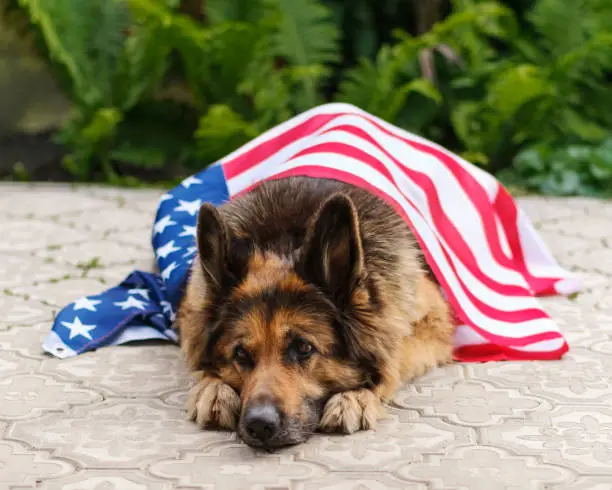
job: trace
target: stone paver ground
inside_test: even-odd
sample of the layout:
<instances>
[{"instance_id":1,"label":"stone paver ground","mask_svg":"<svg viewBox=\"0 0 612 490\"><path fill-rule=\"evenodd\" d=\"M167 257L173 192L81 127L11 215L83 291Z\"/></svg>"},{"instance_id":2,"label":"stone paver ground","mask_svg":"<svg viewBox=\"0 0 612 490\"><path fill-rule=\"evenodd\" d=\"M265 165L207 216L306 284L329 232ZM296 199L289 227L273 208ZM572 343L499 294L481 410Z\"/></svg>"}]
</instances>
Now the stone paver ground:
<instances>
[{"instance_id":1,"label":"stone paver ground","mask_svg":"<svg viewBox=\"0 0 612 490\"><path fill-rule=\"evenodd\" d=\"M306 444L271 454L256 454L227 432L202 432L186 420L184 408L188 380L177 348L167 343L114 347L62 361L43 355L39 344L50 328L53 312L69 301L113 286L135 267L151 271L153 260L148 238L159 192L85 187L4 184L0 186L0 457L0 489L92 490L247 489L461 489L478 490L513 489L612 489L612 203L585 199L526 198L519 200L563 265L581 272L587 289L575 299L553 298L542 301L550 313L558 320L570 344L570 353L560 362L458 364L439 369L401 391L390 411L392 416L375 431L346 436L317 435Z\"/></svg>"}]
</instances>

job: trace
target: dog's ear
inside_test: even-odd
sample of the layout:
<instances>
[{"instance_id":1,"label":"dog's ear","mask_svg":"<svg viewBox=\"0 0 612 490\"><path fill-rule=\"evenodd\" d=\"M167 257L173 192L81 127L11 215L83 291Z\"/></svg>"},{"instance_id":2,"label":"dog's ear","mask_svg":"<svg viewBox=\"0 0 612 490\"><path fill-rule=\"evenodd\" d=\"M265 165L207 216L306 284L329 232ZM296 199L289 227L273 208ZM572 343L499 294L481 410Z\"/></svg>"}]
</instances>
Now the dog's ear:
<instances>
[{"instance_id":1,"label":"dog's ear","mask_svg":"<svg viewBox=\"0 0 612 490\"><path fill-rule=\"evenodd\" d=\"M308 228L299 266L303 275L309 280L324 290L334 301L338 306L343 307L347 305L362 273L364 260L358 215L354 205L350 198L344 194L339 193L333 195L325 201L313 218Z\"/></svg>"},{"instance_id":2,"label":"dog's ear","mask_svg":"<svg viewBox=\"0 0 612 490\"><path fill-rule=\"evenodd\" d=\"M218 210L212 204L206 203L201 206L198 216L197 229L197 244L199 260L204 273L207 284L213 291L218 292L222 289L226 272L226 268L229 240L229 235L226 227Z\"/></svg>"}]
</instances>

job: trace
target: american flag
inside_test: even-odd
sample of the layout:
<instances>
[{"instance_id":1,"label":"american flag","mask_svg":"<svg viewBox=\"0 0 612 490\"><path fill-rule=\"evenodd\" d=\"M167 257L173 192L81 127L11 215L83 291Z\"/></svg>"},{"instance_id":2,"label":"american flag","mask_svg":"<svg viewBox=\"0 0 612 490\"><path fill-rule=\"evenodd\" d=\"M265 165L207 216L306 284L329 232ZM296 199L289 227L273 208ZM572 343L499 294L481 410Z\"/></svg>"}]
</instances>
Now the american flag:
<instances>
[{"instance_id":1,"label":"american flag","mask_svg":"<svg viewBox=\"0 0 612 490\"><path fill-rule=\"evenodd\" d=\"M102 293L81 298L63 308L43 344L45 350L59 357L67 357L108 345L143 339L178 340L171 327L181 292L194 256L197 213L202 203L209 202L217 206L246 192L264 181L289 176L306 176L335 179L367 189L392 205L412 229L453 311L456 323L455 358L461 361L560 359L568 349L566 341L554 322L540 306L537 296L574 293L580 289L580 281L558 264L527 217L507 191L494 177L436 144L392 125L362 110L348 104L326 104L307 111L268 131L201 172L188 178L160 198L152 232L152 243L160 274L134 270L121 284Z\"/></svg>"}]
</instances>

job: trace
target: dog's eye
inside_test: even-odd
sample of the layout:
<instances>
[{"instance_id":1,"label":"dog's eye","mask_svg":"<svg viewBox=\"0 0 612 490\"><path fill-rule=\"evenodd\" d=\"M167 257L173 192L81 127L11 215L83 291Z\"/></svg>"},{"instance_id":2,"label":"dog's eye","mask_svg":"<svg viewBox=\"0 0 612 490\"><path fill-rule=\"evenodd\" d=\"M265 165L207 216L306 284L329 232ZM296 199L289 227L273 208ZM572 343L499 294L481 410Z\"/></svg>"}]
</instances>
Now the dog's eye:
<instances>
[{"instance_id":1,"label":"dog's eye","mask_svg":"<svg viewBox=\"0 0 612 490\"><path fill-rule=\"evenodd\" d=\"M304 359L309 357L314 351L313 345L303 339L299 339L294 342L294 348L297 353L300 357Z\"/></svg>"},{"instance_id":2,"label":"dog's eye","mask_svg":"<svg viewBox=\"0 0 612 490\"><path fill-rule=\"evenodd\" d=\"M243 347L239 345L234 350L234 358L239 364L244 365L248 365L252 363L252 360L250 355L247 350Z\"/></svg>"}]
</instances>

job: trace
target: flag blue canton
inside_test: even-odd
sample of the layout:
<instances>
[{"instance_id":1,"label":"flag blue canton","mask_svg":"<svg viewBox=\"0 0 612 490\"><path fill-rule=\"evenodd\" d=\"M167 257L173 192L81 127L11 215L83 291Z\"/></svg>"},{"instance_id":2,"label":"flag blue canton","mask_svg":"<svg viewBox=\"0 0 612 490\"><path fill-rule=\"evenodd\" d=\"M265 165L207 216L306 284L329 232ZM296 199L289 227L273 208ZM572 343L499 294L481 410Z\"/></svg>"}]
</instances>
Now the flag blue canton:
<instances>
[{"instance_id":1,"label":"flag blue canton","mask_svg":"<svg viewBox=\"0 0 612 490\"><path fill-rule=\"evenodd\" d=\"M68 357L109 345L116 345L138 340L161 339L177 342L177 336L172 326L183 286L196 251L196 233L197 215L201 205L207 202L219 207L230 198L223 170L220 165L214 165L199 173L189 177L160 198L152 230L152 245L160 274L135 270L129 274L120 284L101 293L80 298L64 307L56 317L51 331L44 340L42 349L60 358Z\"/></svg>"}]
</instances>

